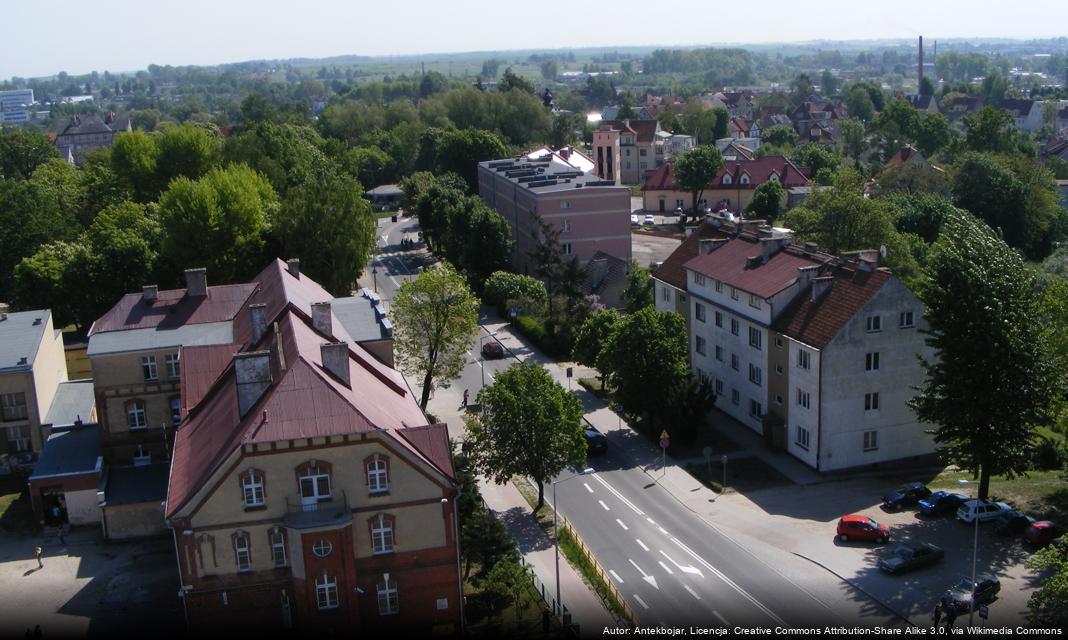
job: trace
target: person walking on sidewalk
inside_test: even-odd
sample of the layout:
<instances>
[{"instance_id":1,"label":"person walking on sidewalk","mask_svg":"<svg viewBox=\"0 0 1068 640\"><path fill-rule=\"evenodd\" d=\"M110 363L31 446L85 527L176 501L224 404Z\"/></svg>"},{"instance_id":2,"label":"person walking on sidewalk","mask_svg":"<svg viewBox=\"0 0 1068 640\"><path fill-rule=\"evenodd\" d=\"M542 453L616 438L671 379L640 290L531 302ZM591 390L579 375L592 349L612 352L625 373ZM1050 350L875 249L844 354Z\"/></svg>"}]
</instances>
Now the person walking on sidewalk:
<instances>
[{"instance_id":1,"label":"person walking on sidewalk","mask_svg":"<svg viewBox=\"0 0 1068 640\"><path fill-rule=\"evenodd\" d=\"M42 555L43 551L42 547L38 546L35 549L35 556L38 562L39 569L43 568Z\"/></svg>"},{"instance_id":2,"label":"person walking on sidewalk","mask_svg":"<svg viewBox=\"0 0 1068 640\"><path fill-rule=\"evenodd\" d=\"M468 407L469 397L469 390L465 389L463 393L462 408L466 408Z\"/></svg>"}]
</instances>

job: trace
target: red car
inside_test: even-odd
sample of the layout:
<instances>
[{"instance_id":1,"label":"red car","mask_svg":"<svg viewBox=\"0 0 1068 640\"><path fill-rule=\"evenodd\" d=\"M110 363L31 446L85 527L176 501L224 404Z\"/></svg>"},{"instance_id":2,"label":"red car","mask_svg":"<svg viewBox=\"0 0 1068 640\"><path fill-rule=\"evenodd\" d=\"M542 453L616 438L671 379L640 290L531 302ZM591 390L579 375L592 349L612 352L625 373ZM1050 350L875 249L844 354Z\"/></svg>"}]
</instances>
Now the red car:
<instances>
[{"instance_id":1,"label":"red car","mask_svg":"<svg viewBox=\"0 0 1068 640\"><path fill-rule=\"evenodd\" d=\"M1031 524L1029 528L1024 533L1024 538L1027 543L1037 547L1044 547L1052 543L1062 533L1055 524L1049 521L1039 521Z\"/></svg>"},{"instance_id":2,"label":"red car","mask_svg":"<svg viewBox=\"0 0 1068 640\"><path fill-rule=\"evenodd\" d=\"M879 543L886 543L890 537L890 531L888 526L878 523L869 517L859 514L853 514L842 517L839 521L837 528L837 536L841 541L858 540L875 541Z\"/></svg>"}]
</instances>

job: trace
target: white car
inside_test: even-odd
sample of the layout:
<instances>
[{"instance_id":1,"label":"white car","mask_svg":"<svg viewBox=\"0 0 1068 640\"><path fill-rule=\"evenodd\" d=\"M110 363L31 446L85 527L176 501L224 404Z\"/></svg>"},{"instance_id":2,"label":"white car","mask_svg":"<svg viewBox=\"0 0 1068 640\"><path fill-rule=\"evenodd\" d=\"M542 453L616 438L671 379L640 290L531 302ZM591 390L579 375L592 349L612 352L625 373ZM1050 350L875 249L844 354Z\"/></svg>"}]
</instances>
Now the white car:
<instances>
[{"instance_id":1,"label":"white car","mask_svg":"<svg viewBox=\"0 0 1068 640\"><path fill-rule=\"evenodd\" d=\"M972 523L977 519L981 522L995 519L1012 510L1010 506L1001 502L991 502L983 500L969 500L960 506L957 511L957 517L961 522Z\"/></svg>"},{"instance_id":2,"label":"white car","mask_svg":"<svg viewBox=\"0 0 1068 640\"><path fill-rule=\"evenodd\" d=\"M647 214L644 218L643 224L646 225L655 225L655 219L653 215L651 214Z\"/></svg>"},{"instance_id":3,"label":"white car","mask_svg":"<svg viewBox=\"0 0 1068 640\"><path fill-rule=\"evenodd\" d=\"M630 224L633 226L638 226L640 223L639 217L637 214L634 214L630 215Z\"/></svg>"}]
</instances>

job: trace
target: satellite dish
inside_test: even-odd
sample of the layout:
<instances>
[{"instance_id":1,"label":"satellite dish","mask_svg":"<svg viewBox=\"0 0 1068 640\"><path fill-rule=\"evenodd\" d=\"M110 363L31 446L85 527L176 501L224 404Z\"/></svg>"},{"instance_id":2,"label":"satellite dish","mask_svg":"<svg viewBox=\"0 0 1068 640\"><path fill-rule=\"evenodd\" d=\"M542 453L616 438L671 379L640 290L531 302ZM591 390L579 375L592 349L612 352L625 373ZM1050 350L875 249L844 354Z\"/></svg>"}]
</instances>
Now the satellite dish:
<instances>
[{"instance_id":1,"label":"satellite dish","mask_svg":"<svg viewBox=\"0 0 1068 640\"><path fill-rule=\"evenodd\" d=\"M880 256L884 259L888 256L887 255L888 251L886 246L885 244L880 246L879 251Z\"/></svg>"}]
</instances>

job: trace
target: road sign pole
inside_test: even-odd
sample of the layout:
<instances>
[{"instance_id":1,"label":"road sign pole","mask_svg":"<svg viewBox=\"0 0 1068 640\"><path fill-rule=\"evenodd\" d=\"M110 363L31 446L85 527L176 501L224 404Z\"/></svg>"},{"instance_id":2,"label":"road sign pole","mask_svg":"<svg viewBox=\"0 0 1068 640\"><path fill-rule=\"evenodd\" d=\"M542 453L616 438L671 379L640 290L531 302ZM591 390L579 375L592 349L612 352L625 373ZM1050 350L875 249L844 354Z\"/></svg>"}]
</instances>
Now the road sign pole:
<instances>
[{"instance_id":1,"label":"road sign pole","mask_svg":"<svg viewBox=\"0 0 1068 640\"><path fill-rule=\"evenodd\" d=\"M660 446L662 450L662 477L666 476L666 451L670 443L668 431L663 430L660 436Z\"/></svg>"},{"instance_id":2,"label":"road sign pole","mask_svg":"<svg viewBox=\"0 0 1068 640\"><path fill-rule=\"evenodd\" d=\"M721 462L723 469L723 480L722 489L721 493L725 493L727 489L727 471L728 455L721 455Z\"/></svg>"}]
</instances>

